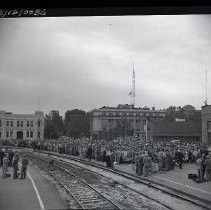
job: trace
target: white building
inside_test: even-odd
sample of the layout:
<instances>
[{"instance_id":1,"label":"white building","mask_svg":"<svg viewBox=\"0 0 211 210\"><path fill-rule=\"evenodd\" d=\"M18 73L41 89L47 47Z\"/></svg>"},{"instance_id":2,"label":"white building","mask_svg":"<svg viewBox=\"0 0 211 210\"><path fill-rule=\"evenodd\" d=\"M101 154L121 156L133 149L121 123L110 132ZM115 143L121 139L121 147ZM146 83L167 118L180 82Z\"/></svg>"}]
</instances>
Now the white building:
<instances>
[{"instance_id":1,"label":"white building","mask_svg":"<svg viewBox=\"0 0 211 210\"><path fill-rule=\"evenodd\" d=\"M131 135L145 139L147 134L146 131L146 123L147 125L147 130L150 130L149 125L147 122L148 119L148 123L153 120L161 120L165 117L166 113L166 110L156 110L153 108L151 109L146 107L142 108L137 108L132 105L121 105L121 104L116 107L103 107L99 109L96 109L92 111L92 116L90 125L90 133L93 138L112 139L116 138L117 134L117 129L118 123L119 123L123 120L127 120L131 126ZM150 132L148 134L150 138Z\"/></svg>"},{"instance_id":2,"label":"white building","mask_svg":"<svg viewBox=\"0 0 211 210\"><path fill-rule=\"evenodd\" d=\"M35 114L12 114L11 112L1 111L0 112L0 139L5 140L9 139L12 140L20 139L27 140L32 140L43 139L44 133L44 113L40 111L36 111Z\"/></svg>"}]
</instances>

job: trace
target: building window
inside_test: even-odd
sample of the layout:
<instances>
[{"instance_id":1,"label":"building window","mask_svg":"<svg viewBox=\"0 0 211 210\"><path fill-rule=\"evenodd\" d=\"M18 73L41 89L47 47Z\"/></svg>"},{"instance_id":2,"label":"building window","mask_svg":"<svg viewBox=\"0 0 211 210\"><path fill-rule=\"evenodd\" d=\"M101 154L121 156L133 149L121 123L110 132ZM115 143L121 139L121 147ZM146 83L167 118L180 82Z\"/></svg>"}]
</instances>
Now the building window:
<instances>
[{"instance_id":1,"label":"building window","mask_svg":"<svg viewBox=\"0 0 211 210\"><path fill-rule=\"evenodd\" d=\"M207 124L207 129L210 130L211 130L211 121L208 121Z\"/></svg>"},{"instance_id":2,"label":"building window","mask_svg":"<svg viewBox=\"0 0 211 210\"><path fill-rule=\"evenodd\" d=\"M10 131L10 136L12 139L13 135L13 131Z\"/></svg>"},{"instance_id":3,"label":"building window","mask_svg":"<svg viewBox=\"0 0 211 210\"><path fill-rule=\"evenodd\" d=\"M31 121L30 126L33 127L33 121Z\"/></svg>"},{"instance_id":4,"label":"building window","mask_svg":"<svg viewBox=\"0 0 211 210\"><path fill-rule=\"evenodd\" d=\"M0 128L2 126L1 123L1 118L0 121Z\"/></svg>"},{"instance_id":5,"label":"building window","mask_svg":"<svg viewBox=\"0 0 211 210\"><path fill-rule=\"evenodd\" d=\"M6 138L9 138L9 131L6 131Z\"/></svg>"},{"instance_id":6,"label":"building window","mask_svg":"<svg viewBox=\"0 0 211 210\"><path fill-rule=\"evenodd\" d=\"M40 119L39 121L38 119L38 127L40 127L41 123Z\"/></svg>"},{"instance_id":7,"label":"building window","mask_svg":"<svg viewBox=\"0 0 211 210\"><path fill-rule=\"evenodd\" d=\"M10 126L13 127L13 121L10 121Z\"/></svg>"},{"instance_id":8,"label":"building window","mask_svg":"<svg viewBox=\"0 0 211 210\"><path fill-rule=\"evenodd\" d=\"M23 121L21 121L21 127L23 127Z\"/></svg>"},{"instance_id":9,"label":"building window","mask_svg":"<svg viewBox=\"0 0 211 210\"><path fill-rule=\"evenodd\" d=\"M10 122L8 120L7 123L7 127L8 127Z\"/></svg>"},{"instance_id":10,"label":"building window","mask_svg":"<svg viewBox=\"0 0 211 210\"><path fill-rule=\"evenodd\" d=\"M20 124L20 121L17 121L17 125L19 128Z\"/></svg>"},{"instance_id":11,"label":"building window","mask_svg":"<svg viewBox=\"0 0 211 210\"><path fill-rule=\"evenodd\" d=\"M27 131L27 138L29 138L29 131Z\"/></svg>"},{"instance_id":12,"label":"building window","mask_svg":"<svg viewBox=\"0 0 211 210\"><path fill-rule=\"evenodd\" d=\"M40 137L40 131L38 131L37 136L39 139Z\"/></svg>"},{"instance_id":13,"label":"building window","mask_svg":"<svg viewBox=\"0 0 211 210\"><path fill-rule=\"evenodd\" d=\"M0 139L1 137L1 130L0 132Z\"/></svg>"},{"instance_id":14,"label":"building window","mask_svg":"<svg viewBox=\"0 0 211 210\"><path fill-rule=\"evenodd\" d=\"M165 114L159 114L160 117L165 117Z\"/></svg>"},{"instance_id":15,"label":"building window","mask_svg":"<svg viewBox=\"0 0 211 210\"><path fill-rule=\"evenodd\" d=\"M32 139L33 135L33 131L30 131L30 136Z\"/></svg>"},{"instance_id":16,"label":"building window","mask_svg":"<svg viewBox=\"0 0 211 210\"><path fill-rule=\"evenodd\" d=\"M27 121L27 127L29 127L29 121Z\"/></svg>"}]
</instances>

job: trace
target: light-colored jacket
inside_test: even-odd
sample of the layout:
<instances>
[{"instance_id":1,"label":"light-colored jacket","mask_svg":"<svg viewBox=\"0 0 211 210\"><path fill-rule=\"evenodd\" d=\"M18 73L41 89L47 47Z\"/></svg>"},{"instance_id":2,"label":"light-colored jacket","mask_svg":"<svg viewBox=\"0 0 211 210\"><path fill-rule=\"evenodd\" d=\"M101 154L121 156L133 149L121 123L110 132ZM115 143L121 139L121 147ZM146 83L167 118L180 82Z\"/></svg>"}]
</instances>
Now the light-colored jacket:
<instances>
[{"instance_id":1,"label":"light-colored jacket","mask_svg":"<svg viewBox=\"0 0 211 210\"><path fill-rule=\"evenodd\" d=\"M203 167L202 160L203 162L202 158L198 158L196 162L197 168L198 170L202 170Z\"/></svg>"},{"instance_id":2,"label":"light-colored jacket","mask_svg":"<svg viewBox=\"0 0 211 210\"><path fill-rule=\"evenodd\" d=\"M209 156L209 158L205 160L206 168L206 169L210 169L211 171L211 158Z\"/></svg>"},{"instance_id":3,"label":"light-colored jacket","mask_svg":"<svg viewBox=\"0 0 211 210\"><path fill-rule=\"evenodd\" d=\"M7 168L8 166L8 159L9 158L5 157L3 159L3 168Z\"/></svg>"}]
</instances>

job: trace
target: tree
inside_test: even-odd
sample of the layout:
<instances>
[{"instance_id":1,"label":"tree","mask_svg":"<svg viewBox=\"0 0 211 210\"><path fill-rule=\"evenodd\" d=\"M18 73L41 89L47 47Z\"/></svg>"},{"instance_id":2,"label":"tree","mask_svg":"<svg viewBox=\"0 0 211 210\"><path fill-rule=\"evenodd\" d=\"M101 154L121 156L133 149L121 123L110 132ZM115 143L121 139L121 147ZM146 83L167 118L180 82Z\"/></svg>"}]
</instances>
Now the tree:
<instances>
[{"instance_id":1,"label":"tree","mask_svg":"<svg viewBox=\"0 0 211 210\"><path fill-rule=\"evenodd\" d=\"M180 105L179 107L173 106L169 106L171 107L167 108L166 119L170 121L174 121L176 117L177 118L185 118L184 112L182 108L181 107Z\"/></svg>"},{"instance_id":2,"label":"tree","mask_svg":"<svg viewBox=\"0 0 211 210\"><path fill-rule=\"evenodd\" d=\"M45 116L45 123L44 134L45 138L52 139L57 139L61 136L64 135L65 126L64 125L63 117L59 115L59 111L53 110L50 113Z\"/></svg>"},{"instance_id":3,"label":"tree","mask_svg":"<svg viewBox=\"0 0 211 210\"><path fill-rule=\"evenodd\" d=\"M66 135L70 137L78 138L83 137L89 137L90 123L90 119L91 115L90 113L86 113L85 111L77 109L72 109L74 110L70 110L66 111L64 120L65 124Z\"/></svg>"}]
</instances>

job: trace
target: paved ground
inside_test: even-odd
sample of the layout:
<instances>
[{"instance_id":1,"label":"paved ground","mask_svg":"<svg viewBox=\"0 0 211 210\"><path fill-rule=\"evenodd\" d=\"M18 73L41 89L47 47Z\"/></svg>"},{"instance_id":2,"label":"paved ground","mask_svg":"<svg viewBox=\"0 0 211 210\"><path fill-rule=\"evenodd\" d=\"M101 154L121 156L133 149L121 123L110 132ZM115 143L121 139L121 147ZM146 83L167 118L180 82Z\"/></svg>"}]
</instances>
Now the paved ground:
<instances>
[{"instance_id":1,"label":"paved ground","mask_svg":"<svg viewBox=\"0 0 211 210\"><path fill-rule=\"evenodd\" d=\"M28 167L29 177L27 174L27 179L22 179L24 180L19 179L13 180L11 177L3 179L2 176L2 168L0 168L0 209L3 210L48 210L54 210L58 209L62 210L67 209L67 205L60 196L57 190L51 185L49 183L40 173L38 169L30 166ZM12 169L10 169L10 173L12 173ZM34 187L33 185L32 181L34 183Z\"/></svg>"}]
</instances>

